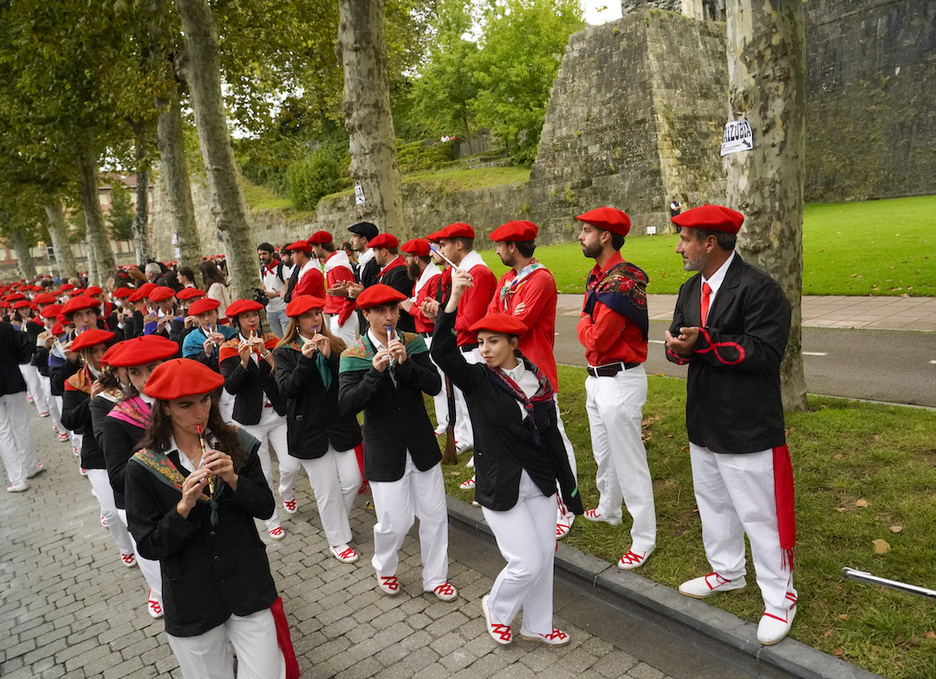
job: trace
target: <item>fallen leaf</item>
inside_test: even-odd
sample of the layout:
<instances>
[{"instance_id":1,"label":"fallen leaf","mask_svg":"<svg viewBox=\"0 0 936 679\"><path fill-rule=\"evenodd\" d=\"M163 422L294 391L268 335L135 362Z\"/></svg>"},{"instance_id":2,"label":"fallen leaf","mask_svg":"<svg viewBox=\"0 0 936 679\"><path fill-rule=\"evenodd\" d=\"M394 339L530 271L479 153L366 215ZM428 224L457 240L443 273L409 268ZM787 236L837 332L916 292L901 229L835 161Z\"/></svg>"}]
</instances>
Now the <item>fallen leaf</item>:
<instances>
[{"instance_id":1,"label":"fallen leaf","mask_svg":"<svg viewBox=\"0 0 936 679\"><path fill-rule=\"evenodd\" d=\"M903 530L901 525L894 525L890 527L890 530L894 533L899 533Z\"/></svg>"},{"instance_id":2,"label":"fallen leaf","mask_svg":"<svg viewBox=\"0 0 936 679\"><path fill-rule=\"evenodd\" d=\"M844 653L843 649L841 647L838 647L834 648L833 652L836 657L841 657Z\"/></svg>"},{"instance_id":3,"label":"fallen leaf","mask_svg":"<svg viewBox=\"0 0 936 679\"><path fill-rule=\"evenodd\" d=\"M872 652L877 653L881 651L882 650L880 646L872 645L871 644L870 649Z\"/></svg>"},{"instance_id":4,"label":"fallen leaf","mask_svg":"<svg viewBox=\"0 0 936 679\"><path fill-rule=\"evenodd\" d=\"M840 584L835 582L830 582L832 583L829 583L836 592L841 593L845 590L844 589Z\"/></svg>"},{"instance_id":5,"label":"fallen leaf","mask_svg":"<svg viewBox=\"0 0 936 679\"><path fill-rule=\"evenodd\" d=\"M824 638L830 638L835 635L835 633L834 629L829 629L823 634Z\"/></svg>"},{"instance_id":6,"label":"fallen leaf","mask_svg":"<svg viewBox=\"0 0 936 679\"><path fill-rule=\"evenodd\" d=\"M840 620L844 621L848 620L848 614L840 614L836 617Z\"/></svg>"},{"instance_id":7,"label":"fallen leaf","mask_svg":"<svg viewBox=\"0 0 936 679\"><path fill-rule=\"evenodd\" d=\"M863 498L859 498L861 499L856 500L855 505L859 507L866 507L870 505L871 503L867 500Z\"/></svg>"},{"instance_id":8,"label":"fallen leaf","mask_svg":"<svg viewBox=\"0 0 936 679\"><path fill-rule=\"evenodd\" d=\"M932 640L936 641L936 632L930 631L924 633L924 636Z\"/></svg>"},{"instance_id":9,"label":"fallen leaf","mask_svg":"<svg viewBox=\"0 0 936 679\"><path fill-rule=\"evenodd\" d=\"M845 512L850 511L847 508L841 507L835 507L836 511L843 512Z\"/></svg>"},{"instance_id":10,"label":"fallen leaf","mask_svg":"<svg viewBox=\"0 0 936 679\"><path fill-rule=\"evenodd\" d=\"M874 552L880 555L888 553L891 549L890 545L886 541L881 539L873 540Z\"/></svg>"},{"instance_id":11,"label":"fallen leaf","mask_svg":"<svg viewBox=\"0 0 936 679\"><path fill-rule=\"evenodd\" d=\"M838 460L843 458L844 456L840 453L836 453L838 454L833 455L833 459L834 459Z\"/></svg>"}]
</instances>

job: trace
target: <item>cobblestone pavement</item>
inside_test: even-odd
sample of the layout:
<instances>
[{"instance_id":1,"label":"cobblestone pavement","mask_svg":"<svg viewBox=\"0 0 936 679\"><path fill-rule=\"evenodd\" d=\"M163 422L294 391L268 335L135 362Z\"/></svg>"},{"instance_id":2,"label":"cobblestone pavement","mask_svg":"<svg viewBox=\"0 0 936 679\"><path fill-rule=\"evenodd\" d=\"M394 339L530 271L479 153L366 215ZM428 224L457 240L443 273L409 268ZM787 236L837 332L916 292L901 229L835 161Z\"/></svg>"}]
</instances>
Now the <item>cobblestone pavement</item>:
<instances>
[{"instance_id":1,"label":"cobblestone pavement","mask_svg":"<svg viewBox=\"0 0 936 679\"><path fill-rule=\"evenodd\" d=\"M418 543L412 536L405 542L399 574L404 591L392 598L379 594L371 565L373 513L357 506L352 513L352 526L361 559L356 565L342 565L328 554L307 481L300 481L298 514L284 515L285 540L268 544L271 566L290 621L294 645L305 679L332 677L505 678L538 676L649 679L713 677L777 676L691 639L682 631L630 616L556 582L556 624L571 634L572 644L558 650L518 639L511 646L499 647L486 634L479 603L503 563L493 544L485 544L452 525L450 579L461 592L456 602L444 603L421 591ZM31 482L30 492L0 496L0 675L6 679L59 677L158 678L180 677L178 666L167 644L162 621L153 621L145 611L146 587L138 568L126 569L108 532L100 524L98 506L69 446L53 439L51 421L32 415L38 456L48 470Z\"/></svg>"}]
</instances>

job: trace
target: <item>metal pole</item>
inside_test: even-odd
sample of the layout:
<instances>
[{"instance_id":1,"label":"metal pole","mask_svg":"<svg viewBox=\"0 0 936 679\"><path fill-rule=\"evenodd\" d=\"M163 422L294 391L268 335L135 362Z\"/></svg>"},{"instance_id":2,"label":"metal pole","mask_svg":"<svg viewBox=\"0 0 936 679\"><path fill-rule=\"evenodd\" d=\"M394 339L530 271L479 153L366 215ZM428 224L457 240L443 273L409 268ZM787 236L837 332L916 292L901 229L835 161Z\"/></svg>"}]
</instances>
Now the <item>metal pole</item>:
<instances>
[{"instance_id":1,"label":"metal pole","mask_svg":"<svg viewBox=\"0 0 936 679\"><path fill-rule=\"evenodd\" d=\"M854 570L845 566L842 570L842 575L844 578L868 584L872 584L879 585L896 590L919 595L927 597L932 599L936 599L936 591L933 590L875 576L865 572Z\"/></svg>"}]
</instances>

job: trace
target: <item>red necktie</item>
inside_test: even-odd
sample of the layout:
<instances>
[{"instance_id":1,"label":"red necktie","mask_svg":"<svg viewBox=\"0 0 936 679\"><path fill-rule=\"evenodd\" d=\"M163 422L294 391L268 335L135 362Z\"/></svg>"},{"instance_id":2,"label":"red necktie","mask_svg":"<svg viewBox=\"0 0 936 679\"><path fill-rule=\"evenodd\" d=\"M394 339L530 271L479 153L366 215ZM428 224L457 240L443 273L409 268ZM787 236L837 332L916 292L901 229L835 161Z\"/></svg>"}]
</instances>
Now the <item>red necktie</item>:
<instances>
[{"instance_id":1,"label":"red necktie","mask_svg":"<svg viewBox=\"0 0 936 679\"><path fill-rule=\"evenodd\" d=\"M701 316L701 326L704 327L706 322L708 310L710 305L711 287L707 282L703 282L702 287Z\"/></svg>"}]
</instances>

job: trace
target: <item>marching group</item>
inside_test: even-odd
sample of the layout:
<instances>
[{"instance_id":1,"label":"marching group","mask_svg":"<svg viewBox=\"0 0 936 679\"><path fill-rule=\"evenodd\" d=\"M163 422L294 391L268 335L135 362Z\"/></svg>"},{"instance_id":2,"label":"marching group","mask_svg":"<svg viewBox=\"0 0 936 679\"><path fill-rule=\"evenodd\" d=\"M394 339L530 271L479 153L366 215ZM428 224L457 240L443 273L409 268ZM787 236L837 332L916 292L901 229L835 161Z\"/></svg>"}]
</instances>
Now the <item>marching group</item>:
<instances>
[{"instance_id":1,"label":"marching group","mask_svg":"<svg viewBox=\"0 0 936 679\"><path fill-rule=\"evenodd\" d=\"M553 563L557 539L569 533L576 515L614 525L622 523L622 503L632 517L631 541L617 565L626 571L643 566L656 548L656 512L640 421L647 392L647 274L619 254L631 224L625 212L603 206L579 216L582 253L593 260L577 332L587 358L586 396L599 503L587 511L578 492L576 458L557 408L558 380L554 351L557 291L551 272L535 257L537 225L511 220L489 234L507 271L498 279L475 249L475 229L463 222L402 244L367 221L350 226L349 242L336 249L332 234L321 230L278 251L266 242L258 247L263 287L253 299L228 300L222 272L210 259L200 267L206 290L196 288L192 270L153 263L118 274L106 287L23 281L0 288L0 443L12 493L28 491L28 481L46 470L34 455L26 403L28 398L72 447L126 567L139 566L148 586L147 610L165 621L169 641L186 677L232 677L235 649L240 677L283 677L296 675L285 616L254 519L263 520L270 539L285 539L280 513L296 514L299 470L308 476L330 555L345 565L359 561L348 516L358 494L371 493L376 516L372 564L381 593L398 595L398 550L418 517L423 589L444 602L459 596L448 576L448 526L438 435L452 433L458 451L471 451L475 475L461 486L471 489L507 563L480 604L489 634L499 645L512 643L512 623L522 609L521 638L559 646L570 636L553 626ZM779 367L789 333L790 307L778 285L733 252L743 216L723 206L700 206L673 216L685 269L700 272L683 285L666 339L668 360L689 367L686 411L694 485L710 574L684 582L679 592L697 598L745 587L745 534L765 606L757 640L768 645L784 639L795 616L793 486L780 400ZM271 449L278 459L280 504L275 501ZM423 397L434 396L435 424Z\"/></svg>"}]
</instances>

